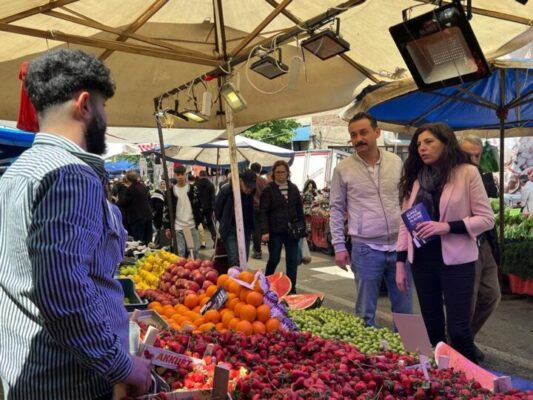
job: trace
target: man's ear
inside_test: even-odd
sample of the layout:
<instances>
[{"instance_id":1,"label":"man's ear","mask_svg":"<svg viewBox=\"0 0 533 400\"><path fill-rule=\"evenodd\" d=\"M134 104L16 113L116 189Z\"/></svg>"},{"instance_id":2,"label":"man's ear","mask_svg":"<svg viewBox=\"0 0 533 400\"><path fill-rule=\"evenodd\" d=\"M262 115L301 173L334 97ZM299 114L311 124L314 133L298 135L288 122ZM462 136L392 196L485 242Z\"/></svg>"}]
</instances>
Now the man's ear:
<instances>
[{"instance_id":1,"label":"man's ear","mask_svg":"<svg viewBox=\"0 0 533 400\"><path fill-rule=\"evenodd\" d=\"M74 102L74 114L76 119L80 119L85 121L89 120L92 113L92 106L90 100L90 93L86 91L80 91L75 95L73 100Z\"/></svg>"}]
</instances>

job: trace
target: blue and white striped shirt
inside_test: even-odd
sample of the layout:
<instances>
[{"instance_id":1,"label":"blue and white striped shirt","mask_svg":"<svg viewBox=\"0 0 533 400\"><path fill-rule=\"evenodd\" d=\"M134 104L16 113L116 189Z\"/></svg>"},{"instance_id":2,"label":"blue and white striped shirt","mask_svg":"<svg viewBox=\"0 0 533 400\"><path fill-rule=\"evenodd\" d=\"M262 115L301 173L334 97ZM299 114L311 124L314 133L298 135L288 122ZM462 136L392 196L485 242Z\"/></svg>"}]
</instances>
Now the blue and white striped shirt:
<instances>
[{"instance_id":1,"label":"blue and white striped shirt","mask_svg":"<svg viewBox=\"0 0 533 400\"><path fill-rule=\"evenodd\" d=\"M38 133L32 148L23 153L0 179L0 375L9 388L8 400L91 399L111 393L112 385L122 380L131 373L133 365L128 352L128 323L121 286L113 277L115 270L123 255L126 234L122 225L119 210L107 200L105 189L107 177L101 158L86 152L68 139L56 135Z\"/></svg>"}]
</instances>

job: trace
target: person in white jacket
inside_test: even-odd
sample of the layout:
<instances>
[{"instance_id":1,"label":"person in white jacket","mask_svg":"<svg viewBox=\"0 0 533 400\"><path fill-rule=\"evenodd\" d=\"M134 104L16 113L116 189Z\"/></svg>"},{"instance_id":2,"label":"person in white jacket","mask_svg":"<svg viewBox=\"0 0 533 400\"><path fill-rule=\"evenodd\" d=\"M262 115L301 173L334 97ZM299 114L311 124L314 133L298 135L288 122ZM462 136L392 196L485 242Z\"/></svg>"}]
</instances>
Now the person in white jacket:
<instances>
[{"instance_id":1,"label":"person in white jacket","mask_svg":"<svg viewBox=\"0 0 533 400\"><path fill-rule=\"evenodd\" d=\"M350 121L348 127L352 144L355 150L354 154L340 162L334 171L330 196L330 229L335 250L336 265L345 270L349 264L356 278L357 295L354 313L364 319L366 325L375 326L375 316L381 283L384 278L388 290L393 312L408 314L412 312L411 290L404 294L399 291L395 283L396 265L396 244L400 221L400 208L398 186L402 165L400 158L394 154L378 148L377 140L381 132L374 117L367 113L357 113ZM352 242L351 257L345 245L345 218L348 218L348 232Z\"/></svg>"}]
</instances>

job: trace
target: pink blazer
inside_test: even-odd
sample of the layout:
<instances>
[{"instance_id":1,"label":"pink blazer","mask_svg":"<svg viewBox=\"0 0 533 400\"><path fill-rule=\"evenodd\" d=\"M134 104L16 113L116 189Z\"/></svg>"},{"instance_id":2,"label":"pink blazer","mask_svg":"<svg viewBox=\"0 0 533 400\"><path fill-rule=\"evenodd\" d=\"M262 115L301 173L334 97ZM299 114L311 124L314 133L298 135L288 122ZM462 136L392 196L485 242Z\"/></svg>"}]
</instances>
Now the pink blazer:
<instances>
[{"instance_id":1,"label":"pink blazer","mask_svg":"<svg viewBox=\"0 0 533 400\"><path fill-rule=\"evenodd\" d=\"M456 265L476 261L478 257L478 250L476 239L478 235L494 227L494 217L480 174L475 166L467 164L462 164L453 171L449 182L444 186L439 204L440 216L439 222L448 222L460 220L464 221L468 234L448 234L441 236L443 259L445 265ZM408 260L412 263L414 254L412 237L401 221L397 245L397 251L408 251ZM411 196L403 203L403 210L410 208L413 204L420 186L417 179L413 185Z\"/></svg>"}]
</instances>

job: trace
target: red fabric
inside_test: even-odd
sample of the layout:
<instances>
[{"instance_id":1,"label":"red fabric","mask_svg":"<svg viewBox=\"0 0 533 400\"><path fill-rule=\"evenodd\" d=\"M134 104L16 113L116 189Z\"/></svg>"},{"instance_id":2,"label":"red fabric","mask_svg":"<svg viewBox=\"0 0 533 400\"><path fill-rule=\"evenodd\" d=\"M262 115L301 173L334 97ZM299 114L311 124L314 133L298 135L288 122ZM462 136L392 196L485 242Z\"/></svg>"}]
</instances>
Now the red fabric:
<instances>
[{"instance_id":1,"label":"red fabric","mask_svg":"<svg viewBox=\"0 0 533 400\"><path fill-rule=\"evenodd\" d=\"M39 128L37 116L37 113L34 106L31 102L26 92L24 82L25 76L27 72L28 66L28 62L22 62L19 72L19 79L22 81L21 84L20 100L19 111L17 122L17 128L23 130L33 132L38 132Z\"/></svg>"},{"instance_id":2,"label":"red fabric","mask_svg":"<svg viewBox=\"0 0 533 400\"><path fill-rule=\"evenodd\" d=\"M519 276L512 274L508 274L511 292L515 294L525 294L533 296L533 279L523 280Z\"/></svg>"}]
</instances>

